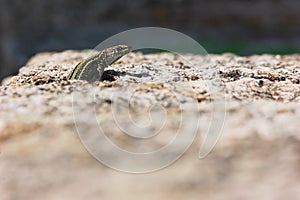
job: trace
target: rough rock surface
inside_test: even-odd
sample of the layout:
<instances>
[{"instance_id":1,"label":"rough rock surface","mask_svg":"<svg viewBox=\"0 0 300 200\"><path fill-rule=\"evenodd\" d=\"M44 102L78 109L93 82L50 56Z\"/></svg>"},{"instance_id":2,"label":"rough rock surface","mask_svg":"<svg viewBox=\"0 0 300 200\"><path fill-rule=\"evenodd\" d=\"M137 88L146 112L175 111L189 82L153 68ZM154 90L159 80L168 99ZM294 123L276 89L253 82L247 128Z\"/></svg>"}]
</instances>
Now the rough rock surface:
<instances>
[{"instance_id":1,"label":"rough rock surface","mask_svg":"<svg viewBox=\"0 0 300 200\"><path fill-rule=\"evenodd\" d=\"M80 60L93 54L94 52L65 51L60 53L44 53L36 55L20 71L18 76L12 77L9 83L0 87L0 200L21 199L184 199L279 199L300 199L300 133L299 129L300 113L300 55L281 56L263 55L259 56L241 57L229 54L200 56L196 55L186 55L182 57L168 53L144 55L140 53L131 53L107 69L101 81L91 84L84 81L66 81L67 75ZM74 117L77 125L91 131L97 128L85 114L90 110L94 111L101 127L109 139L122 148L130 151L149 152L165 145L172 139L180 121L180 106L193 105L197 103L197 109L188 111L199 116L199 128L194 142L187 152L176 162L170 166L152 173L136 175L117 172L103 165L91 156L82 144L77 134ZM135 131L131 121L125 121L128 117L122 109L129 103L133 119L143 123L146 119L139 115L142 111L146 114L150 105L158 104L166 111L168 120L164 126L164 131L149 141L130 140L116 124L116 114L122 119L129 131ZM211 153L202 160L198 159L199 150L212 119L212 112L216 101L224 102L226 115L221 133L221 137ZM119 106L115 114L114 106ZM147 131L154 129L150 126Z\"/></svg>"}]
</instances>

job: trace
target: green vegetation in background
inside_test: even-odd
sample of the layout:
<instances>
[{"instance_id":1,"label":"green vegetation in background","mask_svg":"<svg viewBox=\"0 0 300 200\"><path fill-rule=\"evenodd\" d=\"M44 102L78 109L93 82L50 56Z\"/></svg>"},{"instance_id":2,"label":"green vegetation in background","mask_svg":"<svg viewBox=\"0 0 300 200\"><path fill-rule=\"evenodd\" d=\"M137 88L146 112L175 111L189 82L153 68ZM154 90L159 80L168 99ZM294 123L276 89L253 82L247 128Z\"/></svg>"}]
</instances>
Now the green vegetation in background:
<instances>
[{"instance_id":1,"label":"green vegetation in background","mask_svg":"<svg viewBox=\"0 0 300 200\"><path fill-rule=\"evenodd\" d=\"M243 55L260 54L278 54L282 55L287 54L291 54L300 53L300 46L292 45L294 44L278 44L263 42L265 43L259 43L255 44L254 42L236 41L228 41L230 40L225 41L209 39L205 39L203 40L199 40L199 43L206 49L208 53L218 54L223 53L228 53L226 52L232 53L243 56Z\"/></svg>"},{"instance_id":2,"label":"green vegetation in background","mask_svg":"<svg viewBox=\"0 0 300 200\"><path fill-rule=\"evenodd\" d=\"M256 54L278 54L282 55L291 54L295 54L300 53L300 46L289 44L278 44L263 42L265 43L257 43L241 41L237 40L235 41L231 40L209 39L205 39L201 40L198 40L199 42L205 50L209 53L213 54L232 53L242 56L244 56ZM169 51L167 51L159 49L155 49L147 48L148 49L143 49L137 50L145 54L151 54L167 52ZM84 49L83 52L87 52L91 50L88 49Z\"/></svg>"}]
</instances>

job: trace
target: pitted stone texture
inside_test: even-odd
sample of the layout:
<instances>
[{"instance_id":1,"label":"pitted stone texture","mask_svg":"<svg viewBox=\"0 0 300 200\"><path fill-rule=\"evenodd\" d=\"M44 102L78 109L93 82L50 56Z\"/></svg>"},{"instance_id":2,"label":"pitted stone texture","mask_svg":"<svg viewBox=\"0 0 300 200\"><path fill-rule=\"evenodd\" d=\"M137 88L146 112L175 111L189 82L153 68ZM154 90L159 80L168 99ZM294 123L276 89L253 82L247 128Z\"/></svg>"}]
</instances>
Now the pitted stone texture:
<instances>
[{"instance_id":1,"label":"pitted stone texture","mask_svg":"<svg viewBox=\"0 0 300 200\"><path fill-rule=\"evenodd\" d=\"M66 77L77 63L96 52L65 51L60 53L42 53L32 58L20 71L19 75L11 78L10 83L0 87L0 200L21 199L142 199L219 199L225 200L240 199L300 199L299 146L300 137L299 124L300 118L299 55L279 56L264 55L260 56L241 57L229 54L200 56L196 55L186 55L182 57L168 53L144 55L140 53L131 53L107 68L102 81L90 84L85 81L67 81ZM105 167L94 159L86 150L79 139L76 129L79 125L93 131L98 129L85 114L90 110L94 110L102 129L110 140L121 148L135 152L148 152L164 146L174 137L180 121L180 105L188 109L192 103L197 103L198 108L189 112L199 117L199 127L196 139L184 156L171 166L154 173L139 175L122 174ZM117 125L115 115L128 119L122 109L129 105L132 118L137 122L146 120L139 115L143 113L148 117L150 107L157 104L166 111L168 120L162 133L148 141L131 140ZM214 102L224 96L226 117L223 126L221 138L209 156L202 160L198 159L199 149L211 124ZM134 124L130 120L125 126L131 130ZM74 112L80 113L76 120L76 127L74 121ZM115 114L113 108L116 105L121 107ZM191 117L190 122L198 119ZM212 93L219 92L218 96Z\"/></svg>"}]
</instances>

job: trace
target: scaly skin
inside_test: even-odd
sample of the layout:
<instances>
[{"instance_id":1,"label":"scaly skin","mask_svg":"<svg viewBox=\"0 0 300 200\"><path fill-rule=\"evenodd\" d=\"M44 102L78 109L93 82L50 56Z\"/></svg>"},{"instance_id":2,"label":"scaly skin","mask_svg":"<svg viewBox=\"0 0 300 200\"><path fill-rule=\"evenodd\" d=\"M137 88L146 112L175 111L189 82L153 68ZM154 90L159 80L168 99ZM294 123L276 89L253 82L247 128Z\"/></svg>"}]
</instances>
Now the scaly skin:
<instances>
[{"instance_id":1,"label":"scaly skin","mask_svg":"<svg viewBox=\"0 0 300 200\"><path fill-rule=\"evenodd\" d=\"M75 67L67 78L69 80L79 79L80 80L87 80L88 82L92 82L99 81L101 78L105 68L112 64L113 63L117 60L131 51L130 47L126 45L120 45L105 49L101 51L95 55L90 57L86 59L81 62Z\"/></svg>"}]
</instances>

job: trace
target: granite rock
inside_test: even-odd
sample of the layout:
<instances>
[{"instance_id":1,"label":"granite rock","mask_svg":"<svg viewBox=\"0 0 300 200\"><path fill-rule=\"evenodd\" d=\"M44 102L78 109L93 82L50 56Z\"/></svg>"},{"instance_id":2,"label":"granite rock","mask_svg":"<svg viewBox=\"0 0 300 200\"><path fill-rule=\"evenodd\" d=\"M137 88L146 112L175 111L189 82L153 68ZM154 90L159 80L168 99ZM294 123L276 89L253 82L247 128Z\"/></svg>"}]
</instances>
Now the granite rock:
<instances>
[{"instance_id":1,"label":"granite rock","mask_svg":"<svg viewBox=\"0 0 300 200\"><path fill-rule=\"evenodd\" d=\"M151 54L145 55L138 52L131 53L107 68L101 80L92 84L80 80L69 81L65 79L78 62L94 53L94 51L70 51L55 53L41 53L30 59L26 65L20 69L19 74L0 87L0 194L1 200L20 199L157 199L271 199L300 199L300 193L300 141L299 123L300 119L300 55L260 55L241 57L232 54L214 55L188 55L180 56L169 53ZM120 147L129 151L148 152L164 146L173 138L182 119L179 117L181 112L188 111L189 122L199 119L197 135L191 146L180 159L169 167L150 173L135 175L116 171L98 162L84 147L77 132L81 127L88 133L97 129L87 114L93 110L102 129L110 140ZM161 108L166 114L167 119L162 133L148 140L139 141L130 139L118 126L115 119L120 119L128 132L136 130L131 121L142 123L150 119L140 113L151 114L149 107L153 110L152 123L161 123L154 118ZM203 159L198 159L199 150L212 121L212 114L216 102L221 102L224 107L220 135L221 136L211 152ZM127 107L130 107L132 119L128 120ZM189 105L197 105L197 109L191 109ZM146 132L155 129L150 125Z\"/></svg>"}]
</instances>

